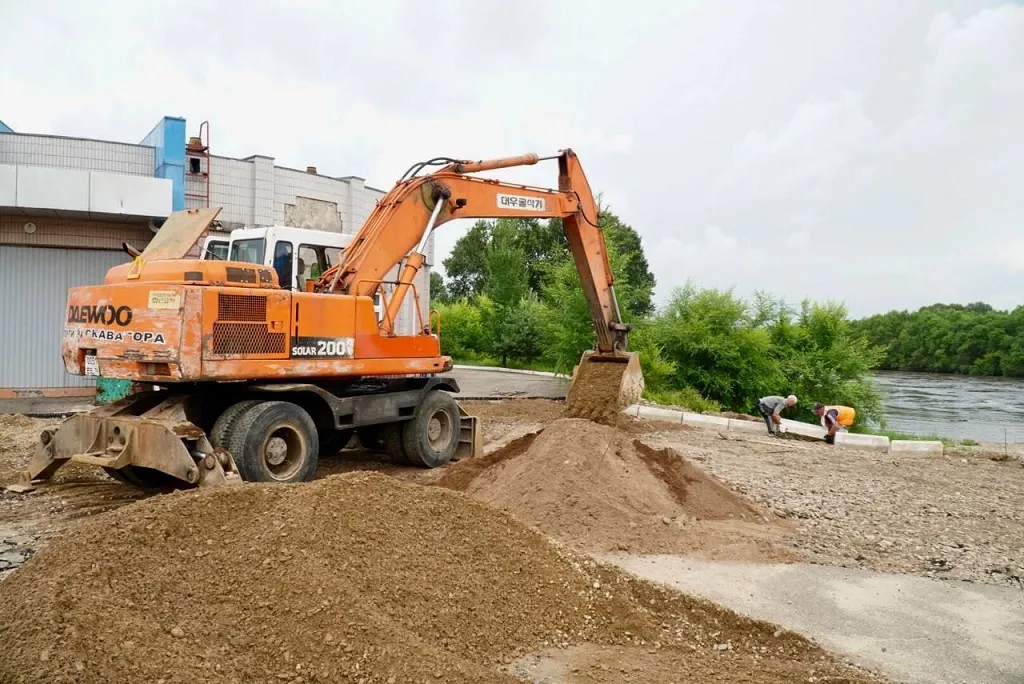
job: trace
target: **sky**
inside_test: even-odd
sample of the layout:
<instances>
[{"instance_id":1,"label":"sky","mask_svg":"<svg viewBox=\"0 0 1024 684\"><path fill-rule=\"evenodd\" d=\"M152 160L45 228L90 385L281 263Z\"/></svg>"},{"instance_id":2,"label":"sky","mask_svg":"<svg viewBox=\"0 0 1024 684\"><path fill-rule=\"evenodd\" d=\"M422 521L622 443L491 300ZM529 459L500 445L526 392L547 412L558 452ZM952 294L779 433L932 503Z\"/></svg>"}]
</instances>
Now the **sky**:
<instances>
[{"instance_id":1,"label":"sky","mask_svg":"<svg viewBox=\"0 0 1024 684\"><path fill-rule=\"evenodd\" d=\"M1017 2L890 0L663 1L553 0L377 0L376 4L314 0L200 3L4 0L0 32L0 118L17 131L139 142L163 115L186 116L190 134L209 119L213 153L226 156L271 155L279 165L364 177L370 185L387 190L413 162L437 156L474 159L574 149L605 204L640 233L656 280L659 303L689 279L701 287L770 292L794 304L803 299L844 301L853 317L944 302L982 302L1013 309L1024 296L1024 4ZM558 169L550 162L526 169L492 172L493 177L553 187ZM435 268L469 225L455 221L436 233Z\"/></svg>"}]
</instances>

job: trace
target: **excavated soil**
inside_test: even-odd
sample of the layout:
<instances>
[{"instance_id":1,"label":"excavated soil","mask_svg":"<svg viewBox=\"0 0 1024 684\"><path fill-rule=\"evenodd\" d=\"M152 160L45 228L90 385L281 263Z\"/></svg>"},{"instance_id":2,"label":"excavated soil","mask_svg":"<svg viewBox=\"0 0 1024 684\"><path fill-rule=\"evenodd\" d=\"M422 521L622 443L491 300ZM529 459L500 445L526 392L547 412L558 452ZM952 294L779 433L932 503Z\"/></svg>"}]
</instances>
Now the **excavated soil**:
<instances>
[{"instance_id":1,"label":"excavated soil","mask_svg":"<svg viewBox=\"0 0 1024 684\"><path fill-rule=\"evenodd\" d=\"M353 473L298 485L243 485L158 496L77 525L72 533L52 542L0 585L0 681L11 682L339 682L514 682L505 669L524 657L591 644L597 649L580 666L596 663L601 680L570 671L564 681L634 681L629 674L606 670L608 656L624 667L653 662L647 681L684 681L780 683L798 681L864 681L801 637L636 578L560 548L506 514L446 490L403 483L381 474Z\"/></svg>"},{"instance_id":2,"label":"excavated soil","mask_svg":"<svg viewBox=\"0 0 1024 684\"><path fill-rule=\"evenodd\" d=\"M627 367L625 363L589 361L579 367L568 396L564 417L585 418L596 422L613 425L622 422L620 395L622 379Z\"/></svg>"},{"instance_id":3,"label":"excavated soil","mask_svg":"<svg viewBox=\"0 0 1024 684\"><path fill-rule=\"evenodd\" d=\"M441 470L434 484L462 491L490 505L501 508L559 540L587 551L629 551L643 553L696 553L717 558L779 560L789 557L776 546L788 527L668 449L655 451L616 428L581 419L563 418L552 423L539 433L529 434L483 458L467 460Z\"/></svg>"}]
</instances>

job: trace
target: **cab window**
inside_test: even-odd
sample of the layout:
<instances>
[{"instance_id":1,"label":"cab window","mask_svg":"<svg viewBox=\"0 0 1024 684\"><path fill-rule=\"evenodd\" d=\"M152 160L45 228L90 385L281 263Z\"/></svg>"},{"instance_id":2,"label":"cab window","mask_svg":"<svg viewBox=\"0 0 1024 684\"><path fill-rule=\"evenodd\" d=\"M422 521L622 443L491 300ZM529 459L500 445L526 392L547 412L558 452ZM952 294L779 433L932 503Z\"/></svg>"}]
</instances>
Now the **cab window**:
<instances>
[{"instance_id":1,"label":"cab window","mask_svg":"<svg viewBox=\"0 0 1024 684\"><path fill-rule=\"evenodd\" d=\"M261 238L236 240L232 242L230 252L230 260L247 263L262 264L264 260L265 241Z\"/></svg>"},{"instance_id":2,"label":"cab window","mask_svg":"<svg viewBox=\"0 0 1024 684\"><path fill-rule=\"evenodd\" d=\"M227 260L229 252L229 243L226 241L211 241L207 246L208 258L216 260Z\"/></svg>"},{"instance_id":3,"label":"cab window","mask_svg":"<svg viewBox=\"0 0 1024 684\"><path fill-rule=\"evenodd\" d=\"M327 247L319 245L301 244L298 251L298 287L300 291L304 291L308 280L317 280L332 264L329 252L338 248L334 247Z\"/></svg>"},{"instance_id":4,"label":"cab window","mask_svg":"<svg viewBox=\"0 0 1024 684\"><path fill-rule=\"evenodd\" d=\"M294 288L295 284L292 277L292 243L284 241L280 241L275 244L273 263L273 267L277 272L280 288L289 290Z\"/></svg>"}]
</instances>

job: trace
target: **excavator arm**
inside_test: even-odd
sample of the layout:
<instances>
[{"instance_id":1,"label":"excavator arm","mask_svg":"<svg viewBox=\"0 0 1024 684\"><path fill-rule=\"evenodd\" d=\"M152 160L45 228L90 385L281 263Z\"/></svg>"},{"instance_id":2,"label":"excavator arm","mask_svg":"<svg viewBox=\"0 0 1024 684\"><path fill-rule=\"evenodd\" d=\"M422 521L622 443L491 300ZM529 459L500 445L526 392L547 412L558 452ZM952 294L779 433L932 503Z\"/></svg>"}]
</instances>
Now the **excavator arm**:
<instances>
[{"instance_id":1,"label":"excavator arm","mask_svg":"<svg viewBox=\"0 0 1024 684\"><path fill-rule=\"evenodd\" d=\"M558 191L468 176L467 174L509 167L535 164L542 159L532 154L511 158L472 162L452 160L436 172L402 180L380 200L344 253L342 262L324 272L314 288L318 291L368 296L374 293L387 273L405 259L398 283L381 326L385 333L393 333L392 324L416 274L424 262L423 253L430 234L437 226L455 219L520 217L527 218L560 218L580 277L595 329L598 351L603 354L626 353L628 326L623 323L614 290L614 282L603 232L598 225L598 207L578 159L573 150L565 150L556 156L559 168Z\"/></svg>"}]
</instances>

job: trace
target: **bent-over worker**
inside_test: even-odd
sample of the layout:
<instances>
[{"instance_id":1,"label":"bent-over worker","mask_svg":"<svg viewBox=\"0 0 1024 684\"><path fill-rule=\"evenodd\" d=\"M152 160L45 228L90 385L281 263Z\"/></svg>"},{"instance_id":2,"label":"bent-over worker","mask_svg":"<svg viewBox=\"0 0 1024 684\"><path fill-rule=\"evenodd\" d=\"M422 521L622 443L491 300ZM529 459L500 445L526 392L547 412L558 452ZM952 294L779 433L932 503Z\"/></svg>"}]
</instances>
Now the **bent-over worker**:
<instances>
[{"instance_id":1,"label":"bent-over worker","mask_svg":"<svg viewBox=\"0 0 1024 684\"><path fill-rule=\"evenodd\" d=\"M814 409L815 414L821 418L821 424L827 431L825 441L830 444L834 444L836 433L840 431L846 432L855 421L856 413L852 407L842 406L826 406L821 403L816 403Z\"/></svg>"},{"instance_id":2,"label":"bent-over worker","mask_svg":"<svg viewBox=\"0 0 1024 684\"><path fill-rule=\"evenodd\" d=\"M773 396L762 397L759 401L757 407L759 413L761 414L765 421L770 435L776 435L776 426L779 426L779 432L781 435L781 411L786 408L797 404L797 397L792 394L787 397Z\"/></svg>"}]
</instances>

